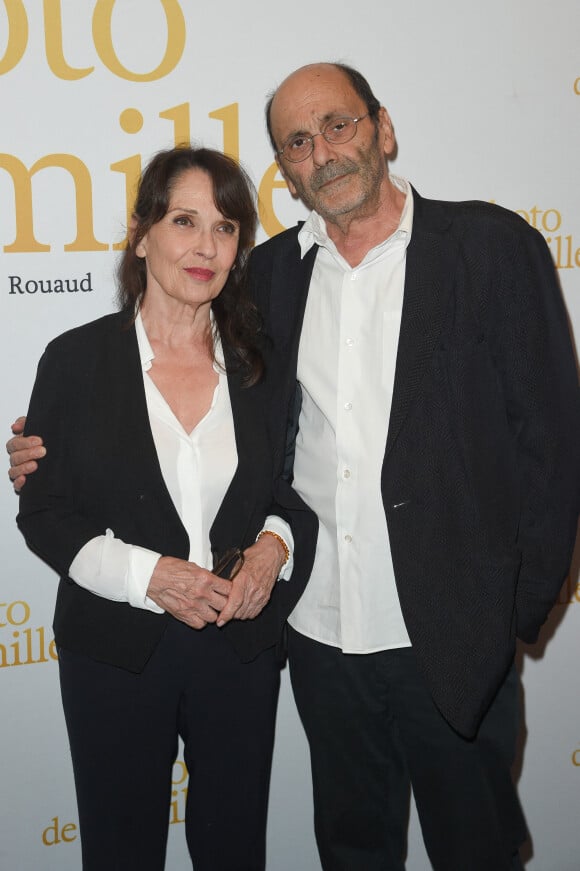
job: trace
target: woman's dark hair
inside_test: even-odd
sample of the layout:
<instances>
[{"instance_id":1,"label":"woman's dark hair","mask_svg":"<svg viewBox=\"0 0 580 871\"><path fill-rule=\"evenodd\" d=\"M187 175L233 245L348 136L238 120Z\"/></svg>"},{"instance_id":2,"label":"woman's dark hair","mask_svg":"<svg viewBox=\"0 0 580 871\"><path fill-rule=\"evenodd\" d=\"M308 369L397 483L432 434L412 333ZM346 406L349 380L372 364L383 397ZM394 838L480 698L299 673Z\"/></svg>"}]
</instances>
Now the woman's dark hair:
<instances>
[{"instance_id":1,"label":"woman's dark hair","mask_svg":"<svg viewBox=\"0 0 580 871\"><path fill-rule=\"evenodd\" d=\"M226 283L218 297L212 301L212 308L227 362L244 371L244 382L249 385L257 382L263 373L264 364L259 347L260 319L257 311L247 295L246 282L247 264L254 242L257 220L252 184L244 170L231 158L216 150L183 145L157 153L146 166L139 183L129 239L117 269L118 289L118 301L122 309L134 315L142 303L146 288L147 276L145 259L136 255L136 249L151 227L162 219L167 213L173 188L183 174L192 169L200 169L211 178L215 207L227 218L239 223L239 244L234 264Z\"/></svg>"},{"instance_id":2,"label":"woman's dark hair","mask_svg":"<svg viewBox=\"0 0 580 871\"><path fill-rule=\"evenodd\" d=\"M343 73L348 79L350 84L355 92L365 104L369 116L376 122L381 105L379 101L375 96L366 78L356 69L340 62L335 62L330 64ZM271 123L271 110L276 91L269 95L266 105L265 112L267 132L274 152L278 152L278 146L274 140Z\"/></svg>"}]
</instances>

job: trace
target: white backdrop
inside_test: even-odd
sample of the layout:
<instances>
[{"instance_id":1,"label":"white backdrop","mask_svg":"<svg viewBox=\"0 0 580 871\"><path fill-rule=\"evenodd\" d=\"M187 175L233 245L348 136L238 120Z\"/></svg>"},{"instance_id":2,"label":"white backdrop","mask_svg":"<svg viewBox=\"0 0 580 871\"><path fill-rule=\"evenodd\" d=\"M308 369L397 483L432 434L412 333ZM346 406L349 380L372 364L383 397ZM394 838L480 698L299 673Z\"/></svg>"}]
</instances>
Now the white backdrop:
<instances>
[{"instance_id":1,"label":"white backdrop","mask_svg":"<svg viewBox=\"0 0 580 871\"><path fill-rule=\"evenodd\" d=\"M263 99L292 69L310 61L339 59L361 68L394 120L399 149L394 171L410 179L426 197L493 200L520 213L545 234L558 267L572 323L580 331L580 197L577 178L580 149L580 7L577 0L489 0L485 5L448 0L393 4L390 12L375 0L317 5L309 0L204 3L178 0L0 0L0 281L3 429L26 409L38 358L50 337L113 308L114 244L123 240L127 205L136 172L155 150L188 138L238 155L260 189L263 239L304 215L274 170L263 124ZM4 548L0 588L0 774L3 798L0 813L0 866L7 871L72 871L81 865L71 770L58 690L51 626L56 576L28 552L13 523L18 503L6 482L0 494ZM580 590L576 565L538 645L520 652L525 701L518 780L533 839L527 871L579 871L577 812L580 795L580 702L577 673ZM319 867L314 844L307 751L285 673L280 707L269 819L268 871L316 871ZM182 817L186 781L182 764L176 763L168 871L187 868ZM429 869L413 813L409 849L408 871Z\"/></svg>"}]
</instances>

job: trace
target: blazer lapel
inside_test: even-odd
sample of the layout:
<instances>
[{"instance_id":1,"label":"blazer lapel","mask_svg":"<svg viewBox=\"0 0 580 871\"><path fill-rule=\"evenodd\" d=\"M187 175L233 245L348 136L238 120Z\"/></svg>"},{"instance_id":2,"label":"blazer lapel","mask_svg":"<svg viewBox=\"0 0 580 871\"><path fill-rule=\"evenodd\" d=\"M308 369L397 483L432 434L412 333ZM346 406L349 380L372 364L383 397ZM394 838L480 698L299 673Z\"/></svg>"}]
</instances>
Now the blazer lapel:
<instances>
[{"instance_id":1,"label":"blazer lapel","mask_svg":"<svg viewBox=\"0 0 580 871\"><path fill-rule=\"evenodd\" d=\"M452 283L453 266L456 255L454 246L449 243L449 235L445 233L450 221L439 208L424 200L413 189L414 201L414 216L412 238L407 252L404 297L392 402L385 457L387 458L397 439L409 410L419 391L425 368L432 354L441 331L443 318Z\"/></svg>"},{"instance_id":2,"label":"blazer lapel","mask_svg":"<svg viewBox=\"0 0 580 871\"><path fill-rule=\"evenodd\" d=\"M297 240L294 236L292 246L276 258L273 266L271 280L270 319L270 328L277 350L292 348L297 353L309 286L318 246L314 245L301 260Z\"/></svg>"},{"instance_id":3,"label":"blazer lapel","mask_svg":"<svg viewBox=\"0 0 580 871\"><path fill-rule=\"evenodd\" d=\"M148 414L142 369L134 324L125 328L126 315L120 314L111 337L111 353L108 357L109 375L107 379L107 390L115 397L110 404L111 409L116 409L117 420L108 422L114 429L119 446L119 453L123 452L124 476L134 490L142 493L142 498L153 497L158 501L168 522L178 525L185 532L162 475Z\"/></svg>"},{"instance_id":4,"label":"blazer lapel","mask_svg":"<svg viewBox=\"0 0 580 871\"><path fill-rule=\"evenodd\" d=\"M213 543L215 533L219 537L220 530L231 535L240 519L244 518L243 528L236 529L236 541L227 541L228 546L233 545L238 546L245 538L247 523L251 517L254 501L251 477L251 469L254 462L260 462L260 456L264 451L264 446L259 443L258 435L263 429L260 424L263 410L256 401L259 388L243 388L241 373L235 372L228 374L227 380L233 418L238 463L233 477L214 521L210 535ZM238 520L237 524L233 524L230 516L232 507ZM227 353L225 353L226 365L231 365Z\"/></svg>"}]
</instances>

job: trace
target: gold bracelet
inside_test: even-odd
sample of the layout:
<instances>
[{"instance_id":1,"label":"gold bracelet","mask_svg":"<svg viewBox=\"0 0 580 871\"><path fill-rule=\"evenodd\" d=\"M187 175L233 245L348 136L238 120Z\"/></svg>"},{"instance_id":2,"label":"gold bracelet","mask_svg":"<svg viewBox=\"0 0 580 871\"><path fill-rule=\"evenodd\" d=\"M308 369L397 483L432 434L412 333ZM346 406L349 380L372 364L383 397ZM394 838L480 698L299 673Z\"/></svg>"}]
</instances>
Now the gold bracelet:
<instances>
[{"instance_id":1,"label":"gold bracelet","mask_svg":"<svg viewBox=\"0 0 580 871\"><path fill-rule=\"evenodd\" d=\"M258 535L256 540L259 540L262 536L267 535L273 536L280 544L284 550L285 558L282 567L287 563L290 557L290 551L288 546L282 537L276 533L270 530L262 530Z\"/></svg>"}]
</instances>

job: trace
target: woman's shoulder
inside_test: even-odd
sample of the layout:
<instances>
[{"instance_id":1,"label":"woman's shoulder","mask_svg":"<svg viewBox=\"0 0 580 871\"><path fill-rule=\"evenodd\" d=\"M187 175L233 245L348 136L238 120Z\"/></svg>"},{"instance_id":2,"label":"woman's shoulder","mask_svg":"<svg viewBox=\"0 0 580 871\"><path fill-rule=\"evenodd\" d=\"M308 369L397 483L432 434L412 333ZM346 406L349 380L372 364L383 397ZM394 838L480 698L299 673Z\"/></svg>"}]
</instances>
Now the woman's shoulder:
<instances>
[{"instance_id":1,"label":"woman's shoulder","mask_svg":"<svg viewBox=\"0 0 580 871\"><path fill-rule=\"evenodd\" d=\"M108 337L113 337L121 334L131 328L132 317L125 312L115 312L70 329L51 340L47 347L47 351L73 351L77 348L85 353Z\"/></svg>"}]
</instances>

